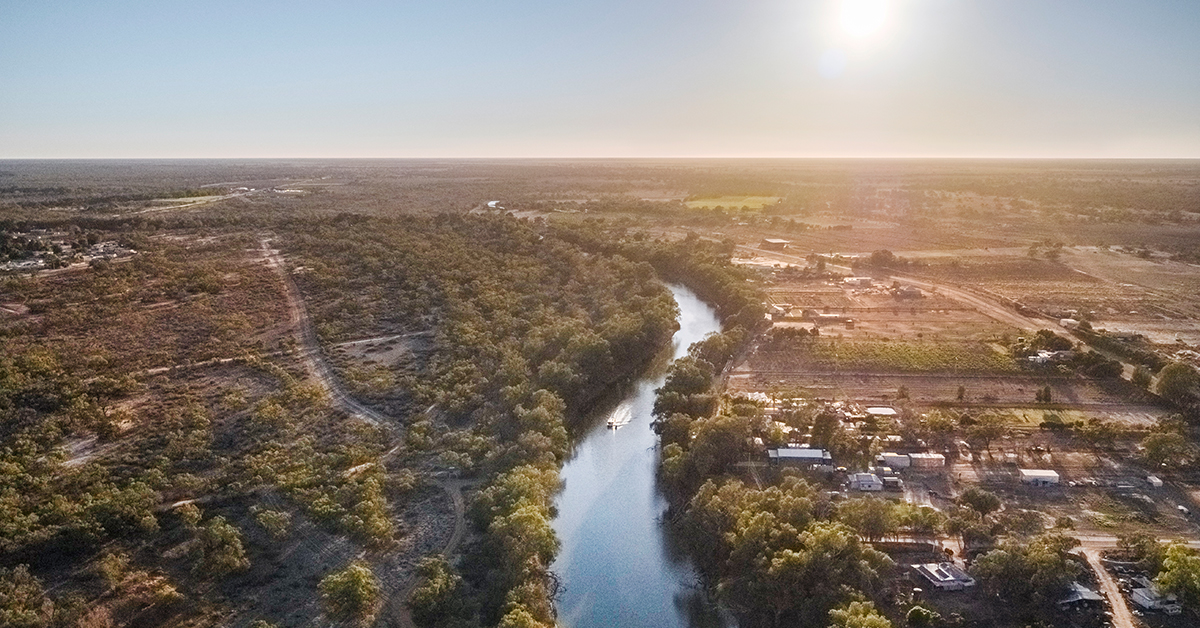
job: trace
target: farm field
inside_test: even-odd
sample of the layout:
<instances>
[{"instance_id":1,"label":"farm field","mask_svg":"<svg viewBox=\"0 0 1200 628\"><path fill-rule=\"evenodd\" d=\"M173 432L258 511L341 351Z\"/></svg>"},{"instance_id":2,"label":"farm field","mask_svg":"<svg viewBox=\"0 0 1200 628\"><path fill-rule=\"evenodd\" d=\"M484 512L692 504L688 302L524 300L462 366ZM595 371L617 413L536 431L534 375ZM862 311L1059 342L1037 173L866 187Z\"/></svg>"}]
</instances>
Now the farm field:
<instances>
[{"instance_id":1,"label":"farm field","mask_svg":"<svg viewBox=\"0 0 1200 628\"><path fill-rule=\"evenodd\" d=\"M722 197L695 199L684 202L686 206L693 209L713 209L717 208L738 209L760 209L766 206L775 204L781 198L774 196L720 196Z\"/></svg>"}]
</instances>

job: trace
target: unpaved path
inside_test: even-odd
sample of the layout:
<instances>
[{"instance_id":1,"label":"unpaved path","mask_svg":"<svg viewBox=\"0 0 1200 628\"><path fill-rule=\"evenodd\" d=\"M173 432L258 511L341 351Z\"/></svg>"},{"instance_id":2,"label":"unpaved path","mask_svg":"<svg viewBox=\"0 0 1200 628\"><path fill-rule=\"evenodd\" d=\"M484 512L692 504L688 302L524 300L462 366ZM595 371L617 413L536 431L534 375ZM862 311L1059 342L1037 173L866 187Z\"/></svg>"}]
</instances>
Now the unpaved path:
<instances>
[{"instance_id":1,"label":"unpaved path","mask_svg":"<svg viewBox=\"0 0 1200 628\"><path fill-rule=\"evenodd\" d=\"M320 346L300 293L278 250L270 248L270 240L264 239L260 244L264 261L278 272L284 283L288 303L289 323L295 335L306 370L314 377L328 394L333 405L353 416L373 424L397 426L395 422L356 401L342 387L320 351ZM446 492L454 514L453 532L441 552L449 558L456 551L466 532L466 508L462 490L472 484L473 480L451 479L439 479L434 482ZM416 628L406 601L417 583L415 578L410 579L387 599L376 625ZM394 449L385 456L397 451Z\"/></svg>"},{"instance_id":2,"label":"unpaved path","mask_svg":"<svg viewBox=\"0 0 1200 628\"><path fill-rule=\"evenodd\" d=\"M270 248L269 241L264 239L260 242L265 262L278 272L284 283L288 304L289 322L300 348L300 356L308 370L328 395L334 406L362 420L377 425L389 423L386 417L356 401L343 389L321 354L320 346L299 290L278 251Z\"/></svg>"},{"instance_id":3,"label":"unpaved path","mask_svg":"<svg viewBox=\"0 0 1200 628\"><path fill-rule=\"evenodd\" d=\"M1138 628L1138 624L1129 608L1126 600L1119 588L1101 562L1099 549L1086 546L1082 548L1082 553L1096 574L1101 589L1109 601L1112 611L1112 628Z\"/></svg>"}]
</instances>

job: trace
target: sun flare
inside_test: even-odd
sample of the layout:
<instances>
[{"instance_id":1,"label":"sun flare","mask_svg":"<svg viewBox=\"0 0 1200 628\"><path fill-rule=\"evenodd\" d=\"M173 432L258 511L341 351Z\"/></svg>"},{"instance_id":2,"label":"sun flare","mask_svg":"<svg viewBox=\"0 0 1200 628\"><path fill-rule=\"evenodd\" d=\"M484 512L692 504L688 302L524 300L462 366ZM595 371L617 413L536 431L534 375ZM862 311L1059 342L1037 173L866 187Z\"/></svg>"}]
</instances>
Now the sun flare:
<instances>
[{"instance_id":1,"label":"sun flare","mask_svg":"<svg viewBox=\"0 0 1200 628\"><path fill-rule=\"evenodd\" d=\"M888 12L887 0L841 0L839 15L839 25L844 32L852 37L860 39L868 37L876 33L884 26Z\"/></svg>"}]
</instances>

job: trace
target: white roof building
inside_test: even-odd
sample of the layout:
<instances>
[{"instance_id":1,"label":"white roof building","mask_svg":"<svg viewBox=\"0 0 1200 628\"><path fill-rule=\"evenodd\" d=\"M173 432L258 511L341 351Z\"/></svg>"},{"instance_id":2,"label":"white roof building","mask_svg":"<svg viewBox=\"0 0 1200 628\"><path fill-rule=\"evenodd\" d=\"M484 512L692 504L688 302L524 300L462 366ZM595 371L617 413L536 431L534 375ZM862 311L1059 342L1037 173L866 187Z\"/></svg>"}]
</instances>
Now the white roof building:
<instances>
[{"instance_id":1,"label":"white roof building","mask_svg":"<svg viewBox=\"0 0 1200 628\"><path fill-rule=\"evenodd\" d=\"M1055 471L1051 470L1029 469L1019 469L1020 479L1022 483L1035 486L1047 486L1059 484L1060 480L1059 474Z\"/></svg>"},{"instance_id":2,"label":"white roof building","mask_svg":"<svg viewBox=\"0 0 1200 628\"><path fill-rule=\"evenodd\" d=\"M913 570L923 576L936 588L946 591L956 591L975 586L976 581L963 570L952 563L933 563L912 565Z\"/></svg>"}]
</instances>

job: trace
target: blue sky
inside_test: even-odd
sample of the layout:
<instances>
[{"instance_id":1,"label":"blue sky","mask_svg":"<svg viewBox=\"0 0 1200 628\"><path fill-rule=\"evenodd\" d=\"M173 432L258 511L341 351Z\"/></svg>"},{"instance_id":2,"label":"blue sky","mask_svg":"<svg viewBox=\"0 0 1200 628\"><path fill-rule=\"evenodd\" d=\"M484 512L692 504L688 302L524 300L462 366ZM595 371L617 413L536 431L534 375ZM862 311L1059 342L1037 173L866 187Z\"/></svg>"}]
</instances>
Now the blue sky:
<instances>
[{"instance_id":1,"label":"blue sky","mask_svg":"<svg viewBox=\"0 0 1200 628\"><path fill-rule=\"evenodd\" d=\"M845 0L378 1L288 2L0 0L0 158L179 157L572 157L730 156L847 157L1200 157L1200 1L1185 0L881 0L882 27L856 40L838 20Z\"/></svg>"}]
</instances>

